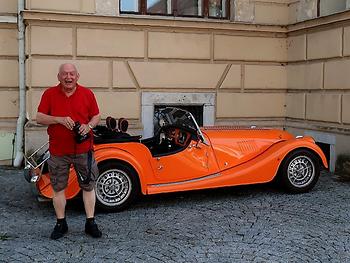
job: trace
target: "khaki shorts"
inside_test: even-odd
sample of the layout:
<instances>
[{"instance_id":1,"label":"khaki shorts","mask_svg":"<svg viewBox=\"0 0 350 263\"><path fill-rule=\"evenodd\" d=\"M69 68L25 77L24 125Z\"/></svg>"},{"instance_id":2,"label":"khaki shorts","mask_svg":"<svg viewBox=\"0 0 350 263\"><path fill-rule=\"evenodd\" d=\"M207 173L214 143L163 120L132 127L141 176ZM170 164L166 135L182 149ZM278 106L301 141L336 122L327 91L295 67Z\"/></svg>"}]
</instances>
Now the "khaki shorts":
<instances>
[{"instance_id":1,"label":"khaki shorts","mask_svg":"<svg viewBox=\"0 0 350 263\"><path fill-rule=\"evenodd\" d=\"M98 174L98 170L96 162L92 154L91 173L90 177L91 179L89 183L83 183L81 177L86 178L89 172L88 163L88 153L81 154L60 156L51 155L47 162L49 171L51 184L55 192L58 192L63 190L67 187L69 175L69 170L72 163L76 172L80 188L86 191L92 191L95 185L95 181Z\"/></svg>"}]
</instances>

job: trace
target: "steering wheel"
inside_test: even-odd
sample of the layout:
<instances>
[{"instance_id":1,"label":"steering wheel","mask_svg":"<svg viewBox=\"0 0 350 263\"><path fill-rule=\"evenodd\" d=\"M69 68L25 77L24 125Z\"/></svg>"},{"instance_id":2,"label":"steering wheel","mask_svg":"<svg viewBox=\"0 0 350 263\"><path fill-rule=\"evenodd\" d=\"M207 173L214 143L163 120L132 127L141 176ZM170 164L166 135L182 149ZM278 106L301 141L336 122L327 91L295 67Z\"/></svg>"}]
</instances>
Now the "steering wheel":
<instances>
[{"instance_id":1,"label":"steering wheel","mask_svg":"<svg viewBox=\"0 0 350 263\"><path fill-rule=\"evenodd\" d=\"M174 128L173 135L175 145L176 144L180 146L185 146L190 138L190 134L189 133L182 130L178 128Z\"/></svg>"}]
</instances>

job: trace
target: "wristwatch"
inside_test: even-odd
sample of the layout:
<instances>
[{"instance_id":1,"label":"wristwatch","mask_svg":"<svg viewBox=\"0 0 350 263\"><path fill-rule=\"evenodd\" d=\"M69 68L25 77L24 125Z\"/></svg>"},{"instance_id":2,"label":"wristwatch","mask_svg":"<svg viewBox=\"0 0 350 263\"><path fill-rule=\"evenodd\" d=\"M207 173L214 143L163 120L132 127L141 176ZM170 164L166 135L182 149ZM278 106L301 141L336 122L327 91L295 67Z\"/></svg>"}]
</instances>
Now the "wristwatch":
<instances>
[{"instance_id":1,"label":"wristwatch","mask_svg":"<svg viewBox=\"0 0 350 263\"><path fill-rule=\"evenodd\" d=\"M89 124L88 122L88 126L92 131L93 127L90 123Z\"/></svg>"}]
</instances>

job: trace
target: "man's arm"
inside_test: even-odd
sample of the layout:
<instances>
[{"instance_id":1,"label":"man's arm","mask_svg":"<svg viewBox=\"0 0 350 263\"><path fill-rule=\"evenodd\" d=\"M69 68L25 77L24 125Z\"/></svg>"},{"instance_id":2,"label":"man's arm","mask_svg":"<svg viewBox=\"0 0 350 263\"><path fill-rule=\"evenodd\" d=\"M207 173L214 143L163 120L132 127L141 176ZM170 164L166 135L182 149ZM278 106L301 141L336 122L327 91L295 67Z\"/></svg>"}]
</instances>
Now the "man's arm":
<instances>
[{"instance_id":1,"label":"man's arm","mask_svg":"<svg viewBox=\"0 0 350 263\"><path fill-rule=\"evenodd\" d=\"M40 112L37 112L36 119L37 123L40 124L44 125L59 124L63 125L67 128L71 130L72 130L74 126L74 122L69 116L65 117L60 117L48 115Z\"/></svg>"},{"instance_id":2,"label":"man's arm","mask_svg":"<svg viewBox=\"0 0 350 263\"><path fill-rule=\"evenodd\" d=\"M96 114L98 115L93 116L90 120L88 124L89 128L93 127L91 128L93 128L97 126L101 119L101 118L100 114Z\"/></svg>"},{"instance_id":3,"label":"man's arm","mask_svg":"<svg viewBox=\"0 0 350 263\"><path fill-rule=\"evenodd\" d=\"M100 114L96 114L98 115L93 116L87 124L81 124L79 131L80 134L84 135L90 132L91 129L97 126L100 120L101 119Z\"/></svg>"}]
</instances>

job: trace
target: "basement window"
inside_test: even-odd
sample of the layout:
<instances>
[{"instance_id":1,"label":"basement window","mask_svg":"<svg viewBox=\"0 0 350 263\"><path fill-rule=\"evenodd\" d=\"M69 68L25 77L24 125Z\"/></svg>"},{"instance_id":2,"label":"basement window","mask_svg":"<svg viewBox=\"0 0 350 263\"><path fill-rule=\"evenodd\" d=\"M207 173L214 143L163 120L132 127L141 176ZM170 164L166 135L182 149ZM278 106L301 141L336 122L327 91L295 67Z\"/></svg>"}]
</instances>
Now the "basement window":
<instances>
[{"instance_id":1,"label":"basement window","mask_svg":"<svg viewBox=\"0 0 350 263\"><path fill-rule=\"evenodd\" d=\"M230 0L120 0L120 14L158 15L166 16L183 17L201 17L206 18L225 19L229 19Z\"/></svg>"}]
</instances>

